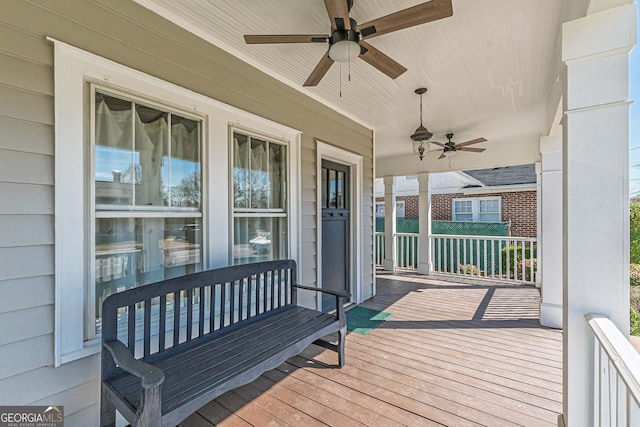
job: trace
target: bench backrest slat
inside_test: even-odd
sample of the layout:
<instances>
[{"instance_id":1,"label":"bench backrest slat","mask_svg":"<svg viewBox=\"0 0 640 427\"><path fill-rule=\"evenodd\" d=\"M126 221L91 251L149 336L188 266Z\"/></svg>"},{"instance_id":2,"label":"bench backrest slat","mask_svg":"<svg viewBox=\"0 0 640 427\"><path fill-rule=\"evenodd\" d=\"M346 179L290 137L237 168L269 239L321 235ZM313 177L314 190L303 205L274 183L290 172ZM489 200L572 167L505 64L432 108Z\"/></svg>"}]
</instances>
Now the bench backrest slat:
<instances>
[{"instance_id":1,"label":"bench backrest slat","mask_svg":"<svg viewBox=\"0 0 640 427\"><path fill-rule=\"evenodd\" d=\"M103 341L115 339L120 335L122 341L126 343L134 357L146 359L170 350L174 352L177 347L221 330L291 304L296 304L295 280L296 276L296 263L292 260L279 260L259 263L221 268L170 279L111 295L103 303L102 337ZM107 369L113 374L115 369Z\"/></svg>"}]
</instances>

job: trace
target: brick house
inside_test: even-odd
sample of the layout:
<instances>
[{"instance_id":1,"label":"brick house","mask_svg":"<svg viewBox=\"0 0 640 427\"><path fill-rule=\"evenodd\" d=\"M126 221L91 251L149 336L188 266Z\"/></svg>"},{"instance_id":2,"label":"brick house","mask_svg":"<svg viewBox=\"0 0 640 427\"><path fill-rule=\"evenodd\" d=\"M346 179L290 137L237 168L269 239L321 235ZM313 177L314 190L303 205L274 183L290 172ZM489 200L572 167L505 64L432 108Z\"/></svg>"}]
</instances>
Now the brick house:
<instances>
[{"instance_id":1,"label":"brick house","mask_svg":"<svg viewBox=\"0 0 640 427\"><path fill-rule=\"evenodd\" d=\"M460 172L449 172L432 175L430 189L431 195L432 220L444 221L510 222L510 235L522 237L536 237L537 229L537 200L535 164L524 165L484 169ZM397 218L408 219L418 219L418 183L414 176L400 177L395 184L397 213ZM375 188L376 196L376 217L384 217L384 187L381 179L377 179Z\"/></svg>"}]
</instances>

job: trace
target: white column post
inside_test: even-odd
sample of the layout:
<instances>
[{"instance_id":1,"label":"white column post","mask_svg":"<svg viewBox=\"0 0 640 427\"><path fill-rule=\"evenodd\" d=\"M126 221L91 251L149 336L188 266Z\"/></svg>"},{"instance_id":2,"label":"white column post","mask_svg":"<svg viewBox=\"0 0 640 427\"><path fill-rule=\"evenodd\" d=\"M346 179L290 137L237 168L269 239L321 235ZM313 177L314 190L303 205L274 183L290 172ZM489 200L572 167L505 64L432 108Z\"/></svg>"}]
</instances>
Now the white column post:
<instances>
[{"instance_id":1,"label":"white column post","mask_svg":"<svg viewBox=\"0 0 640 427\"><path fill-rule=\"evenodd\" d=\"M541 137L540 142L541 162L539 210L540 214L538 236L538 277L541 287L540 324L547 327L562 329L563 295L563 248L562 173L562 135L557 136Z\"/></svg>"},{"instance_id":2,"label":"white column post","mask_svg":"<svg viewBox=\"0 0 640 427\"><path fill-rule=\"evenodd\" d=\"M418 175L419 191L419 225L418 248L418 272L421 274L431 274L432 269L430 243L431 229L431 194L429 190L429 173L423 173Z\"/></svg>"},{"instance_id":3,"label":"white column post","mask_svg":"<svg viewBox=\"0 0 640 427\"><path fill-rule=\"evenodd\" d=\"M625 336L629 334L629 222L628 205L629 83L629 52L636 42L636 5L630 0L592 0L586 17L562 24L562 59L566 66L563 81L564 88L563 163L564 293L563 376L564 424L570 426L594 426L593 413L593 337L584 316L591 312L607 315Z\"/></svg>"},{"instance_id":4,"label":"white column post","mask_svg":"<svg viewBox=\"0 0 640 427\"><path fill-rule=\"evenodd\" d=\"M395 236L396 232L396 199L394 189L395 177L384 177L385 199L385 258L383 262L383 266L384 270L395 271L397 264L397 256Z\"/></svg>"},{"instance_id":5,"label":"white column post","mask_svg":"<svg viewBox=\"0 0 640 427\"><path fill-rule=\"evenodd\" d=\"M542 278L542 258L543 254L541 233L542 229L542 215L541 211L542 203L542 192L541 188L542 172L541 162L535 162L536 186L536 263L536 279L535 284L537 288L541 288Z\"/></svg>"}]
</instances>

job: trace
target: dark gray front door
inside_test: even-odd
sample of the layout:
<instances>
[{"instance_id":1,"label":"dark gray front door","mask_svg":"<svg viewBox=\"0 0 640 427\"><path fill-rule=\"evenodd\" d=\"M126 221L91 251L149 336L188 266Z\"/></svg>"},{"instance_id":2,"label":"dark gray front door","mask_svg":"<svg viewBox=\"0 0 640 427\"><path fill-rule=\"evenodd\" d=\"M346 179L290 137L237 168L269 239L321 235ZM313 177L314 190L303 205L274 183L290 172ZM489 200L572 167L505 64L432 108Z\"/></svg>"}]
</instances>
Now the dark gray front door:
<instances>
[{"instance_id":1,"label":"dark gray front door","mask_svg":"<svg viewBox=\"0 0 640 427\"><path fill-rule=\"evenodd\" d=\"M349 191L350 167L323 159L322 164L322 282L322 288L342 291L350 289L350 273L349 269L350 249L350 196ZM323 311L330 311L336 309L335 297L323 293Z\"/></svg>"}]
</instances>

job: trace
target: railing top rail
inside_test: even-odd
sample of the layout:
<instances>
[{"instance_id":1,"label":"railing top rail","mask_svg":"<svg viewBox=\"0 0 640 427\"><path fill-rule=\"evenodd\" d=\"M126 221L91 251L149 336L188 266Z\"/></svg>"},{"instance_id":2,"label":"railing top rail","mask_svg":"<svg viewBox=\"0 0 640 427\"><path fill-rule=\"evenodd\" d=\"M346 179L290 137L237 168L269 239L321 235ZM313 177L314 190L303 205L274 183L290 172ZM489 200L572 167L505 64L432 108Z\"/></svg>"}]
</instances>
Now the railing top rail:
<instances>
[{"instance_id":1,"label":"railing top rail","mask_svg":"<svg viewBox=\"0 0 640 427\"><path fill-rule=\"evenodd\" d=\"M407 236L411 237L413 236L417 236L420 234L418 233L396 233L393 235L398 236Z\"/></svg>"},{"instance_id":2,"label":"railing top rail","mask_svg":"<svg viewBox=\"0 0 640 427\"><path fill-rule=\"evenodd\" d=\"M536 242L536 238L532 237L503 236L493 236L471 235L463 235L441 234L433 234L428 237L432 238L465 238L487 240L504 240L517 241Z\"/></svg>"},{"instance_id":3,"label":"railing top rail","mask_svg":"<svg viewBox=\"0 0 640 427\"><path fill-rule=\"evenodd\" d=\"M598 340L623 381L625 383L630 394L638 405L640 405L640 355L610 319L603 315L589 313L585 316L595 336Z\"/></svg>"},{"instance_id":4,"label":"railing top rail","mask_svg":"<svg viewBox=\"0 0 640 427\"><path fill-rule=\"evenodd\" d=\"M376 235L385 235L385 232L376 231L375 234Z\"/></svg>"}]
</instances>

